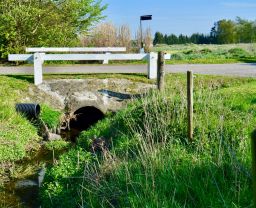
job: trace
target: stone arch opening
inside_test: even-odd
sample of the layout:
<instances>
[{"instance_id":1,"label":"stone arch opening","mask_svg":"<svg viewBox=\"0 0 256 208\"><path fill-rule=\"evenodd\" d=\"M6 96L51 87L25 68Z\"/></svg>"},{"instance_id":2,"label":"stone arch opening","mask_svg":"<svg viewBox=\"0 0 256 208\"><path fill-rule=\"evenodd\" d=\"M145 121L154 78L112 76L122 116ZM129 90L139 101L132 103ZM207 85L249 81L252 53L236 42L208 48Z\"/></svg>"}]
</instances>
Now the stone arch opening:
<instances>
[{"instance_id":1,"label":"stone arch opening","mask_svg":"<svg viewBox=\"0 0 256 208\"><path fill-rule=\"evenodd\" d=\"M61 132L61 136L66 139L71 141L76 142L76 139L82 131L86 130L96 123L104 118L104 113L100 110L97 108L93 106L86 106L80 108L73 113L74 117L69 122L69 129L65 129Z\"/></svg>"},{"instance_id":2,"label":"stone arch opening","mask_svg":"<svg viewBox=\"0 0 256 208\"><path fill-rule=\"evenodd\" d=\"M88 128L104 118L104 114L102 111L95 107L91 106L87 106L80 108L74 112L74 116L75 118L70 121L70 127L78 130L81 131L88 129Z\"/></svg>"}]
</instances>

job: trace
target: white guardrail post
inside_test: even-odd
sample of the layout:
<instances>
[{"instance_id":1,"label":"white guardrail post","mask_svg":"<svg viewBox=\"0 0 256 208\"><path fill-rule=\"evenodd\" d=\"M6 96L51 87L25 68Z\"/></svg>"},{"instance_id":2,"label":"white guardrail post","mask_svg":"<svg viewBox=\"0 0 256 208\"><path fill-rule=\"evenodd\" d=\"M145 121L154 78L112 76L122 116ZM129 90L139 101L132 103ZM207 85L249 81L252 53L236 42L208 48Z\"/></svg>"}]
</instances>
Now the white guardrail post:
<instances>
[{"instance_id":1,"label":"white guardrail post","mask_svg":"<svg viewBox=\"0 0 256 208\"><path fill-rule=\"evenodd\" d=\"M44 60L44 53L34 53L34 84L37 85L41 84L43 81L43 74L42 67Z\"/></svg>"},{"instance_id":2,"label":"white guardrail post","mask_svg":"<svg viewBox=\"0 0 256 208\"><path fill-rule=\"evenodd\" d=\"M148 78L151 79L156 79L157 77L157 62L158 56L157 58L157 53L152 52L148 54Z\"/></svg>"},{"instance_id":3,"label":"white guardrail post","mask_svg":"<svg viewBox=\"0 0 256 208\"><path fill-rule=\"evenodd\" d=\"M108 60L107 58L103 60L103 64L108 64L109 62L109 58ZM108 55L112 53L107 52L104 54Z\"/></svg>"}]
</instances>

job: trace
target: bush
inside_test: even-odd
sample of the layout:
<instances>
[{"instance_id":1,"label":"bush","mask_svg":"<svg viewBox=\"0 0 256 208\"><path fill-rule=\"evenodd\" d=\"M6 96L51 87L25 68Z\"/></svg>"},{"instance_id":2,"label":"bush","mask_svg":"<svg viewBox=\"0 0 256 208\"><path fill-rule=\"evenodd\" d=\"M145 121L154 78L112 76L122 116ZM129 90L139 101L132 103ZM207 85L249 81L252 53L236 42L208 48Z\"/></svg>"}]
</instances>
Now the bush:
<instances>
[{"instance_id":1,"label":"bush","mask_svg":"<svg viewBox=\"0 0 256 208\"><path fill-rule=\"evenodd\" d=\"M229 50L228 51L228 52L231 56L233 58L245 58L250 57L250 56L249 52L248 52L241 48L234 48Z\"/></svg>"},{"instance_id":2,"label":"bush","mask_svg":"<svg viewBox=\"0 0 256 208\"><path fill-rule=\"evenodd\" d=\"M176 53L172 55L172 59L177 60L184 60L186 56L182 53Z\"/></svg>"},{"instance_id":3,"label":"bush","mask_svg":"<svg viewBox=\"0 0 256 208\"><path fill-rule=\"evenodd\" d=\"M199 53L203 54L207 54L212 53L212 50L208 48L205 48L199 51L201 52Z\"/></svg>"}]
</instances>

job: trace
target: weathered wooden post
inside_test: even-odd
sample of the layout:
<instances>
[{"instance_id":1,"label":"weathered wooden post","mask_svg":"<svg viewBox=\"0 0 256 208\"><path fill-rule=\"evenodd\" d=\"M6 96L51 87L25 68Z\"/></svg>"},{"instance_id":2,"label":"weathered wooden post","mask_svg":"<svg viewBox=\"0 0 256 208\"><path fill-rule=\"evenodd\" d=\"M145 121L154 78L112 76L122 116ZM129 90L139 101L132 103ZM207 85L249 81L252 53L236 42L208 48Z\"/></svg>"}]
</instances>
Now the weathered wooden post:
<instances>
[{"instance_id":1,"label":"weathered wooden post","mask_svg":"<svg viewBox=\"0 0 256 208\"><path fill-rule=\"evenodd\" d=\"M165 64L165 53L163 52L158 52L158 58L157 73L157 86L159 91L163 91L164 89L164 80L165 70L164 72Z\"/></svg>"},{"instance_id":2,"label":"weathered wooden post","mask_svg":"<svg viewBox=\"0 0 256 208\"><path fill-rule=\"evenodd\" d=\"M193 72L191 71L187 71L187 101L188 117L188 138L191 142L193 139Z\"/></svg>"},{"instance_id":3,"label":"weathered wooden post","mask_svg":"<svg viewBox=\"0 0 256 208\"><path fill-rule=\"evenodd\" d=\"M252 160L252 177L253 189L253 193L254 207L256 207L256 130L254 130L253 134L252 132L251 140L251 144Z\"/></svg>"}]
</instances>

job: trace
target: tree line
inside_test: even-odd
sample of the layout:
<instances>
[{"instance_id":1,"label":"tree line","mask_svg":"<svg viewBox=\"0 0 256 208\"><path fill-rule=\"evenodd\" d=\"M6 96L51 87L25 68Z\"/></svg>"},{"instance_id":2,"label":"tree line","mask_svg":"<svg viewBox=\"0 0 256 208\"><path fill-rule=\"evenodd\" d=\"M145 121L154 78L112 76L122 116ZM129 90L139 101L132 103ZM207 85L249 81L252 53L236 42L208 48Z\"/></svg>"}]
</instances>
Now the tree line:
<instances>
[{"instance_id":1,"label":"tree line","mask_svg":"<svg viewBox=\"0 0 256 208\"><path fill-rule=\"evenodd\" d=\"M185 35L181 34L177 36L174 34L169 35L165 34L165 35L160 32L156 32L154 38L154 42L153 40L154 45L159 44L169 44L167 45L176 44L184 44L188 43L201 44L220 44L243 43L249 43L256 42L256 20L252 21L244 19L237 17L236 20L228 20L224 19L214 23L214 25L211 29L209 34L205 34L195 33L190 36Z\"/></svg>"}]
</instances>

